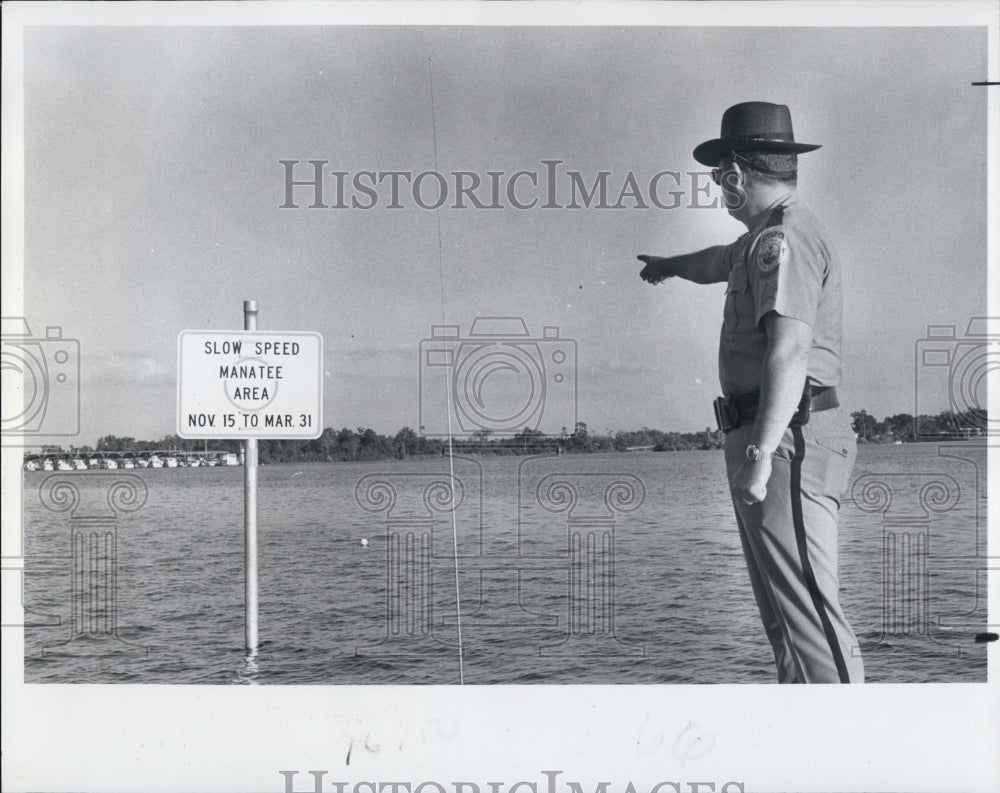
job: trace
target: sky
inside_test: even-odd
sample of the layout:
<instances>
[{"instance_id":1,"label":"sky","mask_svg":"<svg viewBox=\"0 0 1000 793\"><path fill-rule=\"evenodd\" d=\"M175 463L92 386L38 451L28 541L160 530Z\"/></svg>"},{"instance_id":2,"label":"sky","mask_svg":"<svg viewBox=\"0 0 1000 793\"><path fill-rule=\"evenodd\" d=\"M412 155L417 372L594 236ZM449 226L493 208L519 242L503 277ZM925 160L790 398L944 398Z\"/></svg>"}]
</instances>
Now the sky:
<instances>
[{"instance_id":1,"label":"sky","mask_svg":"<svg viewBox=\"0 0 1000 793\"><path fill-rule=\"evenodd\" d=\"M79 343L81 444L109 434L155 440L176 430L177 338L182 329L241 329L243 299L259 301L261 329L318 332L324 339L324 425L394 433L403 426L437 431L448 416L425 356L434 325L458 325L452 351L469 342L476 317L520 317L530 336L523 372L501 366L485 384L486 412L500 421L540 395L527 372L533 364L547 384L536 418L545 432L583 420L596 433L642 427L693 432L714 424L711 401L718 394L717 353L724 289L671 281L653 288L638 279L640 253L667 255L730 242L744 229L726 214L691 150L718 133L722 111L739 101L762 100L790 105L797 140L823 147L800 158L799 194L829 229L845 267L843 405L878 416L947 409L950 368L916 365L926 345L960 350L970 318L986 315L986 93L969 85L987 74L984 28L470 27L417 26L29 27L24 36L24 316L36 338L53 324ZM346 203L367 197L350 186L360 171L440 172L450 183L448 201L438 210L421 208L405 180L394 210L387 181L380 182L374 208L311 208L312 188L294 187L297 209L286 207L284 160L297 161L294 179L309 178L313 159L347 175ZM649 182L660 171L678 172L660 182L661 209L626 197L619 208L569 208L570 170L589 184L606 171L612 205L631 172L647 201ZM477 196L490 204L489 172L501 173L500 208L455 207L454 171L473 172L483 181ZM558 207L542 208L547 195L521 176L514 197L536 207L516 209L504 191L514 172L529 171L544 184L545 160L557 160ZM956 327L954 340L928 342L928 325ZM436 181L423 180L423 203L434 204ZM555 351L564 354L561 384L553 382ZM336 189L330 176L323 197L334 204Z\"/></svg>"}]
</instances>

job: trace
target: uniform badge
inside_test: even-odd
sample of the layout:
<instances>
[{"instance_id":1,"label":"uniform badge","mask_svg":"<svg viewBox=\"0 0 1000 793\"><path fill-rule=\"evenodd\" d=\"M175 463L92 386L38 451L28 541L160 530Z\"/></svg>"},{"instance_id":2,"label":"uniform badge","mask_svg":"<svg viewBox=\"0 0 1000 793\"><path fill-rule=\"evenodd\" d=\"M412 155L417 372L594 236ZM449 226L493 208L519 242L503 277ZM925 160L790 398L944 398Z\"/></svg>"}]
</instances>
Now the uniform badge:
<instances>
[{"instance_id":1,"label":"uniform badge","mask_svg":"<svg viewBox=\"0 0 1000 793\"><path fill-rule=\"evenodd\" d=\"M780 228L772 228L766 230L758 237L755 258L758 269L765 275L772 273L778 269L780 265L786 261L788 254L788 245L783 232Z\"/></svg>"}]
</instances>

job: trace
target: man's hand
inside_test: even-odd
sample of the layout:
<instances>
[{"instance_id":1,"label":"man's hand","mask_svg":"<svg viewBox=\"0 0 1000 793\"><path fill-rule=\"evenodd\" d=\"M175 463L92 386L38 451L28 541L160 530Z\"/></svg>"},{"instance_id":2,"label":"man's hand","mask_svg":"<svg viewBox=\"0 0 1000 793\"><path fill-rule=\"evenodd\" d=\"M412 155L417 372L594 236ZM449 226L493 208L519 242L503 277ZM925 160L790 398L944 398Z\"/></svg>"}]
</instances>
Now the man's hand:
<instances>
[{"instance_id":1,"label":"man's hand","mask_svg":"<svg viewBox=\"0 0 1000 793\"><path fill-rule=\"evenodd\" d=\"M763 501L766 496L767 490L766 486L772 471L771 455L765 455L760 461L745 461L737 471L730 484L734 497L749 505Z\"/></svg>"},{"instance_id":2,"label":"man's hand","mask_svg":"<svg viewBox=\"0 0 1000 793\"><path fill-rule=\"evenodd\" d=\"M675 274L670 271L668 258L646 255L640 255L636 257L646 265L640 273L640 277L645 281L652 284L656 284Z\"/></svg>"}]
</instances>

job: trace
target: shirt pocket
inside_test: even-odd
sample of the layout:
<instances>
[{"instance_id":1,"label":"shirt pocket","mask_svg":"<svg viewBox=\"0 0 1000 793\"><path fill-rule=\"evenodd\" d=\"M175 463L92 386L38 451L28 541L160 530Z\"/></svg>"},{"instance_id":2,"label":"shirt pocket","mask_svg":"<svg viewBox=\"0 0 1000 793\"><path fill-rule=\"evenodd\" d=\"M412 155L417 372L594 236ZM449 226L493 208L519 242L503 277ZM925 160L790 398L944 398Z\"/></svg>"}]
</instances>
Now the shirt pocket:
<instances>
[{"instance_id":1,"label":"shirt pocket","mask_svg":"<svg viewBox=\"0 0 1000 793\"><path fill-rule=\"evenodd\" d=\"M748 280L745 266L741 263L734 267L730 273L727 289L728 293L743 293L746 289Z\"/></svg>"},{"instance_id":2,"label":"shirt pocket","mask_svg":"<svg viewBox=\"0 0 1000 793\"><path fill-rule=\"evenodd\" d=\"M749 289L749 283L745 266L741 263L731 271L726 294L726 328L731 332L748 329L754 327L754 308L752 295Z\"/></svg>"}]
</instances>

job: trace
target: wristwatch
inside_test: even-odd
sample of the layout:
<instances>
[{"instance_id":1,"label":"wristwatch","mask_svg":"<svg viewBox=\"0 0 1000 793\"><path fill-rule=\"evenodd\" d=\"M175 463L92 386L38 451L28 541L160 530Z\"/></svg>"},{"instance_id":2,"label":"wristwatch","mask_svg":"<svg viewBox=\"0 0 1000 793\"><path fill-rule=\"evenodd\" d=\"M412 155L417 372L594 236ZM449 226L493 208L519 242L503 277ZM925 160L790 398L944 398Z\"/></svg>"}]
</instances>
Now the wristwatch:
<instances>
[{"instance_id":1,"label":"wristwatch","mask_svg":"<svg viewBox=\"0 0 1000 793\"><path fill-rule=\"evenodd\" d=\"M770 457L772 453L764 451L754 444L747 445L746 452L745 452L747 459L753 462L757 462Z\"/></svg>"}]
</instances>

